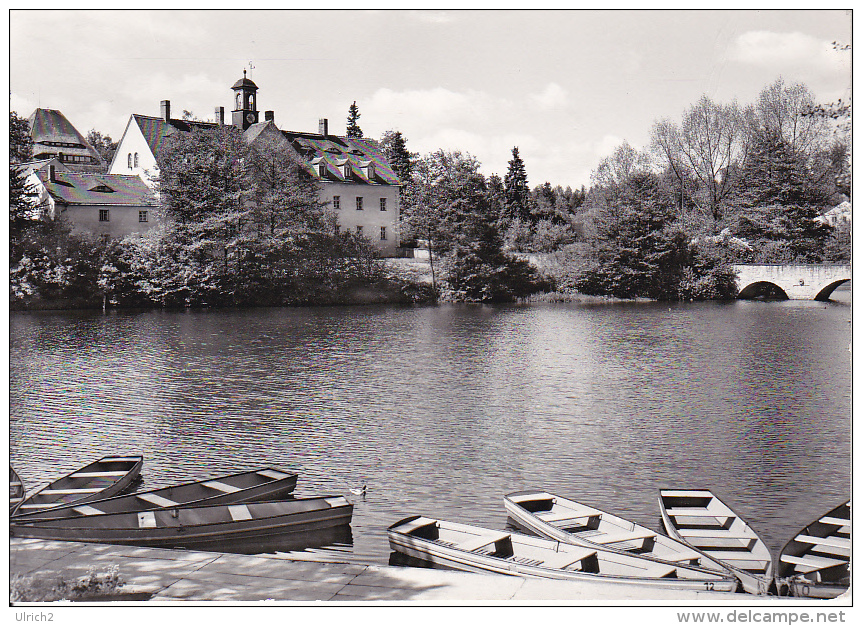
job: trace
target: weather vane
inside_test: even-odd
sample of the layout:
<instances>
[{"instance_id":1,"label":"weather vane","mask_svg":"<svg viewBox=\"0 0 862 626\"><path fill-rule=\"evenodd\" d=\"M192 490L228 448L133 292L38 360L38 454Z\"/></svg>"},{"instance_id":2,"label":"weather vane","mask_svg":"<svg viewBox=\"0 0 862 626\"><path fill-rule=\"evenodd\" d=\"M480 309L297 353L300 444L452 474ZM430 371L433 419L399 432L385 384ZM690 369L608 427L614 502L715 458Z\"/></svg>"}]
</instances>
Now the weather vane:
<instances>
[{"instance_id":1,"label":"weather vane","mask_svg":"<svg viewBox=\"0 0 862 626\"><path fill-rule=\"evenodd\" d=\"M253 72L252 72L255 66L254 66L252 61L249 61L250 78L253 78Z\"/></svg>"}]
</instances>

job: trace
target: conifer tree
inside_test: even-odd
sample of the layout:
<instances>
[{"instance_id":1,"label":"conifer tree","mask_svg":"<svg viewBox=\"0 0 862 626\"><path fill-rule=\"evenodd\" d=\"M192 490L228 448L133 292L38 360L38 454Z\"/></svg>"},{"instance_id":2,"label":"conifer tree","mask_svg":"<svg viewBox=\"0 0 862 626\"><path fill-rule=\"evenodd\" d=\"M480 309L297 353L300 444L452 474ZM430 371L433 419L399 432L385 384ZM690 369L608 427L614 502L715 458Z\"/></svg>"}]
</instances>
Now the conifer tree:
<instances>
[{"instance_id":1,"label":"conifer tree","mask_svg":"<svg viewBox=\"0 0 862 626\"><path fill-rule=\"evenodd\" d=\"M530 200L531 195L527 179L526 169L523 161L519 155L518 147L512 147L512 158L508 164L508 171L504 178L504 184L507 206L506 211L508 220L520 219L525 222L531 221Z\"/></svg>"},{"instance_id":2,"label":"conifer tree","mask_svg":"<svg viewBox=\"0 0 862 626\"><path fill-rule=\"evenodd\" d=\"M405 183L410 180L416 155L408 151L406 147L406 140L400 131L386 131L383 136L380 142L387 160L402 182Z\"/></svg>"},{"instance_id":3,"label":"conifer tree","mask_svg":"<svg viewBox=\"0 0 862 626\"><path fill-rule=\"evenodd\" d=\"M346 130L346 136L350 138L363 138L363 133L358 124L358 120L361 116L355 100L349 108Z\"/></svg>"}]
</instances>

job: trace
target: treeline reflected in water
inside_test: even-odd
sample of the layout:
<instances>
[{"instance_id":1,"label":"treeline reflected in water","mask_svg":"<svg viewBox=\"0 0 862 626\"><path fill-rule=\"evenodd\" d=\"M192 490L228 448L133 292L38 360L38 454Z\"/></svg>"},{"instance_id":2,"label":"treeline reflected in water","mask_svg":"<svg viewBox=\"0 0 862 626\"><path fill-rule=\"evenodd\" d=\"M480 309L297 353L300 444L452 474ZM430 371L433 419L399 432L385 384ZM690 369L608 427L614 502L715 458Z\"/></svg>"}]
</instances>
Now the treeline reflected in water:
<instances>
[{"instance_id":1,"label":"treeline reflected in water","mask_svg":"<svg viewBox=\"0 0 862 626\"><path fill-rule=\"evenodd\" d=\"M353 552L379 562L389 562L386 526L416 513L500 528L506 524L502 495L536 485L658 528L657 489L669 486L709 487L725 498L776 550L805 523L849 496L851 395L850 292L835 292L836 303L772 302L506 306L370 307L234 311L11 314L10 403L11 461L30 488L106 454L139 452L145 454L144 485L149 488L268 464L300 472L296 494L342 493L354 501ZM367 483L364 501L348 492Z\"/></svg>"}]
</instances>

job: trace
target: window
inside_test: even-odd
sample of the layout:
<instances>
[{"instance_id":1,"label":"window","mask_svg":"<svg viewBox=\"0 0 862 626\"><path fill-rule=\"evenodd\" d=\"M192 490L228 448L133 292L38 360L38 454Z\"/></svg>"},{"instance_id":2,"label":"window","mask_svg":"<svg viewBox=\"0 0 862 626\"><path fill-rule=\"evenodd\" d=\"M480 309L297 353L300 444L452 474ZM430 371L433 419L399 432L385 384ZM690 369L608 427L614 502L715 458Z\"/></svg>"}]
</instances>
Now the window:
<instances>
[{"instance_id":1,"label":"window","mask_svg":"<svg viewBox=\"0 0 862 626\"><path fill-rule=\"evenodd\" d=\"M363 210L363 198L361 197L356 197L356 210L360 211Z\"/></svg>"},{"instance_id":2,"label":"window","mask_svg":"<svg viewBox=\"0 0 862 626\"><path fill-rule=\"evenodd\" d=\"M334 209L340 209L340 196L336 195L334 195L332 200Z\"/></svg>"},{"instance_id":3,"label":"window","mask_svg":"<svg viewBox=\"0 0 862 626\"><path fill-rule=\"evenodd\" d=\"M343 166L343 168L344 178L347 179L351 178L351 168L349 164L347 164Z\"/></svg>"},{"instance_id":4,"label":"window","mask_svg":"<svg viewBox=\"0 0 862 626\"><path fill-rule=\"evenodd\" d=\"M380 230L380 240L386 240L386 227L381 225Z\"/></svg>"},{"instance_id":5,"label":"window","mask_svg":"<svg viewBox=\"0 0 862 626\"><path fill-rule=\"evenodd\" d=\"M131 164L133 163L132 158L133 158L131 153L128 153L127 161L128 163L128 168L131 169L132 169L133 165Z\"/></svg>"},{"instance_id":6,"label":"window","mask_svg":"<svg viewBox=\"0 0 862 626\"><path fill-rule=\"evenodd\" d=\"M139 157L138 153L134 153L134 167L139 167Z\"/></svg>"},{"instance_id":7,"label":"window","mask_svg":"<svg viewBox=\"0 0 862 626\"><path fill-rule=\"evenodd\" d=\"M380 211L385 211L387 210L386 203L387 198L380 198Z\"/></svg>"},{"instance_id":8,"label":"window","mask_svg":"<svg viewBox=\"0 0 862 626\"><path fill-rule=\"evenodd\" d=\"M144 210L140 210L142 211L139 211L139 223L144 223L148 222L148 211Z\"/></svg>"},{"instance_id":9,"label":"window","mask_svg":"<svg viewBox=\"0 0 862 626\"><path fill-rule=\"evenodd\" d=\"M102 222L106 222L110 221L109 216L109 210L105 209L100 209L99 212L99 221Z\"/></svg>"},{"instance_id":10,"label":"window","mask_svg":"<svg viewBox=\"0 0 862 626\"><path fill-rule=\"evenodd\" d=\"M324 177L326 173L326 164L324 163L320 163L318 167L319 175L320 177Z\"/></svg>"},{"instance_id":11,"label":"window","mask_svg":"<svg viewBox=\"0 0 862 626\"><path fill-rule=\"evenodd\" d=\"M363 232L363 226L361 225L357 225L356 228L356 234L361 236Z\"/></svg>"}]
</instances>

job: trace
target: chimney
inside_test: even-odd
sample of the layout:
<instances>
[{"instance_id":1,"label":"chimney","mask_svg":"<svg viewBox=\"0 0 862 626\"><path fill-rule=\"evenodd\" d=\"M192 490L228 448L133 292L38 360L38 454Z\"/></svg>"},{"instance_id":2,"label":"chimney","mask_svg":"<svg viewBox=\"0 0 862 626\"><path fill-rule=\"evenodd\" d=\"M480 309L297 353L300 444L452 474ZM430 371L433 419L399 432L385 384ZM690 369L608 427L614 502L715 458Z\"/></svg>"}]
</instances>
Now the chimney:
<instances>
[{"instance_id":1,"label":"chimney","mask_svg":"<svg viewBox=\"0 0 862 626\"><path fill-rule=\"evenodd\" d=\"M265 111L265 121L270 121L274 122L274 111Z\"/></svg>"},{"instance_id":2,"label":"chimney","mask_svg":"<svg viewBox=\"0 0 862 626\"><path fill-rule=\"evenodd\" d=\"M169 122L171 118L170 115L170 100L162 100L161 103L161 116L164 121Z\"/></svg>"},{"instance_id":3,"label":"chimney","mask_svg":"<svg viewBox=\"0 0 862 626\"><path fill-rule=\"evenodd\" d=\"M47 178L48 182L55 182L56 174L55 165L52 163L48 165L47 172Z\"/></svg>"},{"instance_id":4,"label":"chimney","mask_svg":"<svg viewBox=\"0 0 862 626\"><path fill-rule=\"evenodd\" d=\"M224 125L224 111L225 111L224 107L215 107L215 118L216 122L220 125Z\"/></svg>"},{"instance_id":5,"label":"chimney","mask_svg":"<svg viewBox=\"0 0 862 626\"><path fill-rule=\"evenodd\" d=\"M324 118L319 118L319 134L323 135L324 137L328 137L328 119Z\"/></svg>"}]
</instances>

